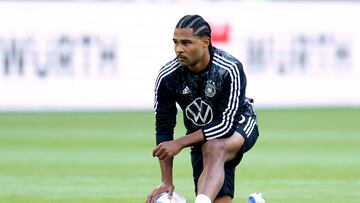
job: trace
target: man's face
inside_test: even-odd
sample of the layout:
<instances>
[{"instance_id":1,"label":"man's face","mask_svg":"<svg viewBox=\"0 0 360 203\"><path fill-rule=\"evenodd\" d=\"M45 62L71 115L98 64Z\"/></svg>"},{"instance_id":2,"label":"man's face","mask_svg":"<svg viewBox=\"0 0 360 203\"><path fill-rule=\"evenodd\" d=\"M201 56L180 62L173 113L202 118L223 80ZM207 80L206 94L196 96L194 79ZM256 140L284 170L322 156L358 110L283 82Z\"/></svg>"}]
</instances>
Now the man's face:
<instances>
[{"instance_id":1,"label":"man's face","mask_svg":"<svg viewBox=\"0 0 360 203\"><path fill-rule=\"evenodd\" d=\"M200 61L201 59L208 50L208 42L209 42L208 38L204 37L202 38L194 35L193 33L193 29L191 28L183 28L179 29L175 29L173 39L175 52L180 64L187 67L191 68L196 66Z\"/></svg>"}]
</instances>

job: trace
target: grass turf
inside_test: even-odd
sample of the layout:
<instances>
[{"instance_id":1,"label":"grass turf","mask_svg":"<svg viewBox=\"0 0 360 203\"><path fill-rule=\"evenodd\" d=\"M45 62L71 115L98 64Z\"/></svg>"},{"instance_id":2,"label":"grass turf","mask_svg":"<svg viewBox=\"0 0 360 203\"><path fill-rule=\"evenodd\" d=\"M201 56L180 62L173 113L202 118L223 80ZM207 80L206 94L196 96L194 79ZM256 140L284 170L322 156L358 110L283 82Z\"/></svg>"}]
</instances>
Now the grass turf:
<instances>
[{"instance_id":1,"label":"grass turf","mask_svg":"<svg viewBox=\"0 0 360 203\"><path fill-rule=\"evenodd\" d=\"M0 113L0 202L13 203L24 202L28 203L59 202L89 203L102 202L135 203L144 202L148 193L160 182L158 161L150 155L154 144L154 117L152 112L125 112L59 113ZM360 109L262 109L258 111L261 136L253 149L245 155L243 160L237 169L235 198L234 202L245 202L248 195L253 192L262 192L268 203L306 203L316 202L339 203L360 202ZM175 159L174 179L176 190L186 196L190 203L194 198L189 151L185 149ZM180 136L184 131L180 115L175 135Z\"/></svg>"}]
</instances>

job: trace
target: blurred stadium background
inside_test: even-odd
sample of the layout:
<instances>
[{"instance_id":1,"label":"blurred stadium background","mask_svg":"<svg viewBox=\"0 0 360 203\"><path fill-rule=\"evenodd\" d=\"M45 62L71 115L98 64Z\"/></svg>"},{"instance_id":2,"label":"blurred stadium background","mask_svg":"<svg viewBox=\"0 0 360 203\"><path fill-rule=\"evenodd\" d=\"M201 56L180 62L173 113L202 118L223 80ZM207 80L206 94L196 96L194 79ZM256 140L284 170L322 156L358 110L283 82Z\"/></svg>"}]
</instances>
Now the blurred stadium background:
<instances>
[{"instance_id":1,"label":"blurred stadium background","mask_svg":"<svg viewBox=\"0 0 360 203\"><path fill-rule=\"evenodd\" d=\"M360 202L360 62L360 29L358 25L360 1L206 0L106 0L100 1L40 0L2 1L0 8L0 202L88 202L144 202L147 195L160 181L158 162L150 155L154 144L153 88L158 70L166 62L174 57L171 38L175 24L185 14L199 14L209 21L213 30L213 44L228 51L242 61L248 78L247 95L255 99L259 117L261 136L255 148L247 154L237 170L236 196L234 202L245 202L248 195L253 192L262 192L268 202L285 203L321 202L334 203ZM175 160L174 174L176 189L191 201L194 197L189 152L185 150ZM175 136L184 134L180 113Z\"/></svg>"}]
</instances>

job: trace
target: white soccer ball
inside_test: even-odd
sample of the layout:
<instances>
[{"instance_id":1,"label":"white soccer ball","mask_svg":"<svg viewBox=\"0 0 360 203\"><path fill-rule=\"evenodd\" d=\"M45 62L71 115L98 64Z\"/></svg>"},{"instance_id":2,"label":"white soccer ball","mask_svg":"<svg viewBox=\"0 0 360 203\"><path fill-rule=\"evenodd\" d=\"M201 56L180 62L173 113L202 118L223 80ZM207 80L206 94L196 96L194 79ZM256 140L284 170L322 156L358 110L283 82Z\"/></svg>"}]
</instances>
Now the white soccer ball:
<instances>
[{"instance_id":1,"label":"white soccer ball","mask_svg":"<svg viewBox=\"0 0 360 203\"><path fill-rule=\"evenodd\" d=\"M161 194L160 196L156 201L156 203L185 203L187 202L185 198L179 193L174 191L171 199L168 198L168 193L165 193L167 192Z\"/></svg>"},{"instance_id":2,"label":"white soccer ball","mask_svg":"<svg viewBox=\"0 0 360 203\"><path fill-rule=\"evenodd\" d=\"M262 193L256 194L258 193L253 193L249 196L248 201L248 203L265 203L265 199L262 197Z\"/></svg>"}]
</instances>

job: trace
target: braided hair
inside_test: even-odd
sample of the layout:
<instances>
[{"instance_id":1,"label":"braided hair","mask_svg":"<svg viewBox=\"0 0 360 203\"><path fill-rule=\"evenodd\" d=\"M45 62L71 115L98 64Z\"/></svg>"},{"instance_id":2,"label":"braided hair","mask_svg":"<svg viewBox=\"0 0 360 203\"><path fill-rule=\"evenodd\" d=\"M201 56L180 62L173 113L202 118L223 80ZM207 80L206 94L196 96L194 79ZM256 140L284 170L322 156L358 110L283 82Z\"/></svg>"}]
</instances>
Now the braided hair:
<instances>
[{"instance_id":1,"label":"braided hair","mask_svg":"<svg viewBox=\"0 0 360 203\"><path fill-rule=\"evenodd\" d=\"M201 16L197 15L186 15L180 19L175 28L178 29L185 28L189 28L193 29L193 32L195 36L202 37L206 36L210 38L209 50L211 50L212 45L211 42L211 30L210 26Z\"/></svg>"}]
</instances>

